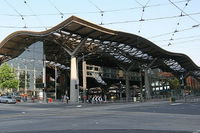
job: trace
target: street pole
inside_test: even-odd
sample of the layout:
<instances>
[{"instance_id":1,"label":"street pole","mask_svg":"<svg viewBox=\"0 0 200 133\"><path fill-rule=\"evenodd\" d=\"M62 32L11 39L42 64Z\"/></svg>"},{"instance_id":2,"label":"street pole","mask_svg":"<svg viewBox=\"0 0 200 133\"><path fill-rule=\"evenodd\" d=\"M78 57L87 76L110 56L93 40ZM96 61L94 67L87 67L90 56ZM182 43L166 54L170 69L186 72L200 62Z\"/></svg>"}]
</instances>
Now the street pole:
<instances>
[{"instance_id":1,"label":"street pole","mask_svg":"<svg viewBox=\"0 0 200 133\"><path fill-rule=\"evenodd\" d=\"M85 62L84 58L83 56L82 67L82 72L83 78L82 76L83 80L83 98L85 104L86 102L86 90L87 86L86 75L86 60Z\"/></svg>"},{"instance_id":2,"label":"street pole","mask_svg":"<svg viewBox=\"0 0 200 133\"><path fill-rule=\"evenodd\" d=\"M45 60L46 62L46 57L44 53L43 58L43 83L44 87L43 96L44 103L45 102L47 97L46 96L46 91L45 93L46 85L46 64Z\"/></svg>"},{"instance_id":3,"label":"street pole","mask_svg":"<svg viewBox=\"0 0 200 133\"><path fill-rule=\"evenodd\" d=\"M25 65L25 94L27 94L27 65Z\"/></svg>"},{"instance_id":4,"label":"street pole","mask_svg":"<svg viewBox=\"0 0 200 133\"><path fill-rule=\"evenodd\" d=\"M18 62L17 73L17 79L20 80L20 71L19 64ZM18 81L18 86L17 91L19 94L20 88L20 83Z\"/></svg>"},{"instance_id":5,"label":"street pole","mask_svg":"<svg viewBox=\"0 0 200 133\"><path fill-rule=\"evenodd\" d=\"M120 87L119 85L120 89L119 87L120 95L120 101L122 101L122 84L120 80Z\"/></svg>"},{"instance_id":6,"label":"street pole","mask_svg":"<svg viewBox=\"0 0 200 133\"><path fill-rule=\"evenodd\" d=\"M34 88L33 95L35 98L36 92L36 75L35 64L34 66L34 72L33 70L34 74L33 72L34 76L33 74L34 78L33 76L34 84Z\"/></svg>"},{"instance_id":7,"label":"street pole","mask_svg":"<svg viewBox=\"0 0 200 133\"><path fill-rule=\"evenodd\" d=\"M140 78L140 101L143 102L143 90L142 77L142 70L141 68L139 72Z\"/></svg>"},{"instance_id":8,"label":"street pole","mask_svg":"<svg viewBox=\"0 0 200 133\"><path fill-rule=\"evenodd\" d=\"M55 100L57 100L57 68L55 64Z\"/></svg>"},{"instance_id":9,"label":"street pole","mask_svg":"<svg viewBox=\"0 0 200 133\"><path fill-rule=\"evenodd\" d=\"M130 98L129 96L130 90L130 86L129 75L129 71L125 71L125 75L126 89L126 102L129 102Z\"/></svg>"}]
</instances>

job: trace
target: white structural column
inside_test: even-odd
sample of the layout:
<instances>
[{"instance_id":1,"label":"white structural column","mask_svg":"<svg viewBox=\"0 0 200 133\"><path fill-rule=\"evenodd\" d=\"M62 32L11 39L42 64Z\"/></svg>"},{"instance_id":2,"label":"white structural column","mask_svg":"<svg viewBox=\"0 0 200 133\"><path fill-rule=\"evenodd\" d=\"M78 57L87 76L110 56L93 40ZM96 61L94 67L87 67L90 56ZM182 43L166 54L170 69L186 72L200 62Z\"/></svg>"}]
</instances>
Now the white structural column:
<instances>
[{"instance_id":1,"label":"white structural column","mask_svg":"<svg viewBox=\"0 0 200 133\"><path fill-rule=\"evenodd\" d=\"M85 37L85 39L84 37L82 41L81 39L81 41L73 51L71 51L62 46L61 46L70 56L71 54L71 59L70 74L70 101L71 103L75 103L79 102L79 86L78 71L78 65L77 58L75 56L76 54L79 50L85 43L85 42L87 39L87 37Z\"/></svg>"},{"instance_id":2,"label":"white structural column","mask_svg":"<svg viewBox=\"0 0 200 133\"><path fill-rule=\"evenodd\" d=\"M78 83L78 77L77 73L78 75L77 69L78 71L77 66L77 58L75 56L71 56L71 60L70 75L70 102L75 103L79 102L78 101L79 94L77 93L79 93L78 86L79 86Z\"/></svg>"}]
</instances>

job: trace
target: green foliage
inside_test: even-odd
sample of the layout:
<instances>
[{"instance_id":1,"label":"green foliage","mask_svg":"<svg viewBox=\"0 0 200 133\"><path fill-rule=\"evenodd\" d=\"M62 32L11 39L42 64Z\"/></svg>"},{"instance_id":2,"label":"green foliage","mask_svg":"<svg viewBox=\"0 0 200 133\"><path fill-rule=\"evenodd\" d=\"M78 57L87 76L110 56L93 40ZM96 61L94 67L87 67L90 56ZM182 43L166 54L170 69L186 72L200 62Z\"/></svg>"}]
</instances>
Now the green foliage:
<instances>
[{"instance_id":1,"label":"green foliage","mask_svg":"<svg viewBox=\"0 0 200 133\"><path fill-rule=\"evenodd\" d=\"M16 75L14 69L10 67L6 62L5 65L4 63L1 67L0 65L0 88L3 89L9 89L18 88L19 82L20 81L16 79Z\"/></svg>"},{"instance_id":2,"label":"green foliage","mask_svg":"<svg viewBox=\"0 0 200 133\"><path fill-rule=\"evenodd\" d=\"M170 102L172 102L172 103L176 101L177 100L173 97L170 97Z\"/></svg>"},{"instance_id":3,"label":"green foliage","mask_svg":"<svg viewBox=\"0 0 200 133\"><path fill-rule=\"evenodd\" d=\"M171 89L178 89L180 86L179 80L176 78L172 79L171 80L170 78L169 83Z\"/></svg>"}]
</instances>

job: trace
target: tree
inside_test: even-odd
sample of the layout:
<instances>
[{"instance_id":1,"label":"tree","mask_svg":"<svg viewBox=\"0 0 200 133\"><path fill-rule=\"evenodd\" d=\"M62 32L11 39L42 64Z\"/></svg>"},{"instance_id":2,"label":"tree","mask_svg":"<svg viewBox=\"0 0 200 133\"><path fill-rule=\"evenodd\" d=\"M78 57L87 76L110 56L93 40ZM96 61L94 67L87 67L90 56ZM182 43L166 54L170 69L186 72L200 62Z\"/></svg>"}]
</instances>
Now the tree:
<instances>
[{"instance_id":1,"label":"tree","mask_svg":"<svg viewBox=\"0 0 200 133\"><path fill-rule=\"evenodd\" d=\"M174 90L179 88L180 86L179 80L176 78L172 79L171 80L170 78L169 83L170 88Z\"/></svg>"},{"instance_id":2,"label":"tree","mask_svg":"<svg viewBox=\"0 0 200 133\"><path fill-rule=\"evenodd\" d=\"M175 96L178 96L176 95L181 93L178 92L178 88L180 88L180 83L178 79L176 78L171 79L169 80L169 84L171 91L171 95L170 100L171 102L175 102Z\"/></svg>"},{"instance_id":3,"label":"tree","mask_svg":"<svg viewBox=\"0 0 200 133\"><path fill-rule=\"evenodd\" d=\"M10 91L14 88L18 88L19 82L20 81L16 78L16 74L14 69L9 66L10 65L6 63L1 66L0 67L0 87L2 91L3 91L7 90L6 91L10 90Z\"/></svg>"}]
</instances>

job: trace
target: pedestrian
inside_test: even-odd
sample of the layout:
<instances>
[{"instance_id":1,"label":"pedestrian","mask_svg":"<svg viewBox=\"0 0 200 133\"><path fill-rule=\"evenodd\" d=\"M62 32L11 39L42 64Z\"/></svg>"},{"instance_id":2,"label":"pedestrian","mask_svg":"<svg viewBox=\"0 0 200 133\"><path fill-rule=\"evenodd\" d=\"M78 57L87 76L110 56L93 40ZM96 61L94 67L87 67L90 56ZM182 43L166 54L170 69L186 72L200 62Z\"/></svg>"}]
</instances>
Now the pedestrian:
<instances>
[{"instance_id":1,"label":"pedestrian","mask_svg":"<svg viewBox=\"0 0 200 133\"><path fill-rule=\"evenodd\" d=\"M70 97L66 96L66 102L68 105L69 98Z\"/></svg>"},{"instance_id":2,"label":"pedestrian","mask_svg":"<svg viewBox=\"0 0 200 133\"><path fill-rule=\"evenodd\" d=\"M67 97L66 94L63 96L63 102L66 102Z\"/></svg>"},{"instance_id":3,"label":"pedestrian","mask_svg":"<svg viewBox=\"0 0 200 133\"><path fill-rule=\"evenodd\" d=\"M62 100L64 100L64 96L62 94L61 97L61 102L65 102Z\"/></svg>"}]
</instances>

